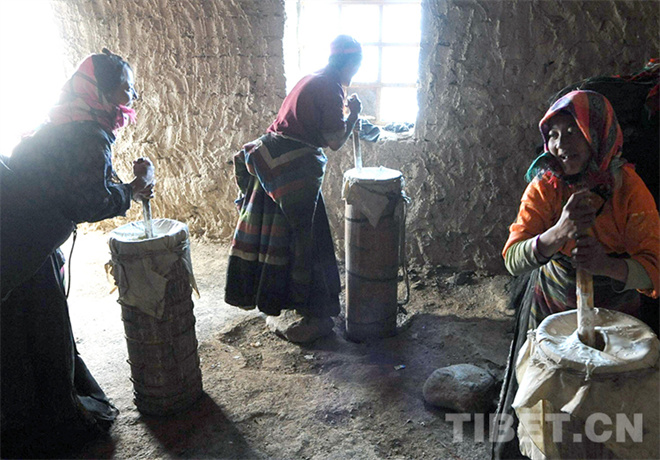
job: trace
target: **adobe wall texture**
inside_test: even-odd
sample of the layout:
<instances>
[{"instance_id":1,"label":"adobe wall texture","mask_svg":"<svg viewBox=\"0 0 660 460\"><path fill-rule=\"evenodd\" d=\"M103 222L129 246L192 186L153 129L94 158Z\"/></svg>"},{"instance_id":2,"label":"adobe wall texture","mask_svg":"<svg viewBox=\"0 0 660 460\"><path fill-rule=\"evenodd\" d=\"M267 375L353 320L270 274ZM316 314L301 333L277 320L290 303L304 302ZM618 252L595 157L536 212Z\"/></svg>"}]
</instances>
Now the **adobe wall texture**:
<instances>
[{"instance_id":1,"label":"adobe wall texture","mask_svg":"<svg viewBox=\"0 0 660 460\"><path fill-rule=\"evenodd\" d=\"M423 0L422 39L418 122L414 139L363 145L365 166L384 166L403 171L411 201L407 225L408 253L413 261L462 269L479 269L502 274L501 252L525 185L522 177L540 142L537 125L552 95L567 85L591 76L635 73L652 57L660 56L660 12L656 1ZM157 199L152 203L154 215L187 222L194 236L229 241L236 218L231 156L242 144L259 136L272 121L286 92L281 48L285 17L282 0L72 0L55 2L72 69L82 57L105 46L126 58L134 67L142 98L136 106L139 123L124 130L114 152L119 175L128 179L131 159L145 154L155 161L158 177ZM340 259L343 255L343 203L341 199L342 172L353 166L350 142L338 152L326 151L330 161L323 189ZM139 217L137 206L127 217L102 225L108 229Z\"/></svg>"}]
</instances>

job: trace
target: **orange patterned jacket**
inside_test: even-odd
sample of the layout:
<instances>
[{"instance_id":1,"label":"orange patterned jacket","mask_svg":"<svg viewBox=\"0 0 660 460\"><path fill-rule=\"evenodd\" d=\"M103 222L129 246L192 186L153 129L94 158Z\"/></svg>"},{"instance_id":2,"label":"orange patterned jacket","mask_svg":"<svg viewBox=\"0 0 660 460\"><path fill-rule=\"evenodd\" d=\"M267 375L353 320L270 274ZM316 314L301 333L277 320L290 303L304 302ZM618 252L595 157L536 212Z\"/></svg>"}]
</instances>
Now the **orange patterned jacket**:
<instances>
[{"instance_id":1,"label":"orange patterned jacket","mask_svg":"<svg viewBox=\"0 0 660 460\"><path fill-rule=\"evenodd\" d=\"M626 254L643 266L653 284L653 290L641 291L647 295L657 298L660 291L660 274L658 264L660 249L660 218L652 195L633 168L626 166L621 169L621 184L614 189L613 195L605 204L593 227L594 235L603 246L607 253ZM514 243L526 240L542 233L558 221L564 205L573 192L561 181L550 182L543 176L533 180L528 186L523 195L517 219L510 227L509 237L502 252L503 256ZM569 257L575 245L574 240L570 240L559 250Z\"/></svg>"}]
</instances>

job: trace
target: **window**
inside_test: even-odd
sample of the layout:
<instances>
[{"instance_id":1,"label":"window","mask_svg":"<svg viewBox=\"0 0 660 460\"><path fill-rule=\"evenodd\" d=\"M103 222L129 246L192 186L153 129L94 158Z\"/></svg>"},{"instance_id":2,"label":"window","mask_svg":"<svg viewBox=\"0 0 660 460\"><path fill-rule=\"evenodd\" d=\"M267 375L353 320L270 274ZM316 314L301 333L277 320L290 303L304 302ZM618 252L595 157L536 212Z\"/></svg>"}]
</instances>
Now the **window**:
<instances>
[{"instance_id":1,"label":"window","mask_svg":"<svg viewBox=\"0 0 660 460\"><path fill-rule=\"evenodd\" d=\"M418 109L417 100L418 60L420 45L421 2L409 0L287 0L287 20L284 40L287 92L304 75L324 67L327 63L330 42L339 34L347 34L356 38L363 45L363 62L348 91L357 93L363 103L362 117L379 124L394 122L415 122Z\"/></svg>"}]
</instances>

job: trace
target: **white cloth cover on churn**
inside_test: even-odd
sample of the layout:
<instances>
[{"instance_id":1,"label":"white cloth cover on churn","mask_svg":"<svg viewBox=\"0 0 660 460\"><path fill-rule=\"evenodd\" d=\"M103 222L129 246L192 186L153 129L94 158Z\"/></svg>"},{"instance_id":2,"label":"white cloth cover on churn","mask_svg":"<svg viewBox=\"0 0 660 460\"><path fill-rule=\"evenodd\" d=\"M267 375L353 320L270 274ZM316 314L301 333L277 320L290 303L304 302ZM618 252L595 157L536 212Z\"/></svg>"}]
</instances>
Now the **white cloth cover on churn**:
<instances>
[{"instance_id":1,"label":"white cloth cover on churn","mask_svg":"<svg viewBox=\"0 0 660 460\"><path fill-rule=\"evenodd\" d=\"M364 167L359 171L354 168L345 172L343 181L342 198L346 200L347 204L354 206L367 218L372 227L376 227L390 200L405 196L403 191L404 180L400 171L387 168L382 167ZM403 208L403 204L400 199L393 214L400 219Z\"/></svg>"},{"instance_id":2,"label":"white cloth cover on churn","mask_svg":"<svg viewBox=\"0 0 660 460\"><path fill-rule=\"evenodd\" d=\"M623 313L604 309L595 309L596 331L603 337L605 345L602 351L584 345L577 336L577 310L550 315L535 330L528 333L528 338L520 352L516 368L519 387L513 405L520 420L518 434L522 453L532 459L561 458L567 447L553 441L553 424L548 422L548 414L570 414L570 421L582 428L590 415L595 414L602 420L611 420L611 424L603 426L597 423L597 434L607 430L613 434L602 445L618 458L656 458L659 444L659 401L660 391L658 365L660 342L651 329L638 319ZM639 442L626 435L624 440L617 439L616 432L623 430L623 426L617 427L617 420L624 420L632 424L636 414L642 414L643 441ZM573 434L562 433L561 442L572 442Z\"/></svg>"},{"instance_id":3,"label":"white cloth cover on churn","mask_svg":"<svg viewBox=\"0 0 660 460\"><path fill-rule=\"evenodd\" d=\"M109 242L112 258L110 263L115 282L119 290L119 303L132 306L147 314L160 319L164 314L166 288L168 280L166 276L174 263L181 259L189 274L190 284L199 296L193 273L190 251L188 226L173 219L153 219L154 238L147 239L145 234L144 223L140 221L127 224L117 228L110 233Z\"/></svg>"}]
</instances>

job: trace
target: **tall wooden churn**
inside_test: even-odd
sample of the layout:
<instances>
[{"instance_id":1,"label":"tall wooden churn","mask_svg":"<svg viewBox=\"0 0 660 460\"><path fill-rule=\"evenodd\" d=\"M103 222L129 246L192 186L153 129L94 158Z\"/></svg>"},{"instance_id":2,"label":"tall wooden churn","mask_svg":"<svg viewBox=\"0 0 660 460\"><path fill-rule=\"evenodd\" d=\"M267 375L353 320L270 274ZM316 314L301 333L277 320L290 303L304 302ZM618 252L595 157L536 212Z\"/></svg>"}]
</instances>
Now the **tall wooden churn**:
<instances>
[{"instance_id":1,"label":"tall wooden churn","mask_svg":"<svg viewBox=\"0 0 660 460\"><path fill-rule=\"evenodd\" d=\"M120 227L111 232L109 242L112 258L110 264L118 288L128 352L128 358L134 390L134 401L139 411L145 414L162 416L176 413L188 407L198 400L203 394L193 310L192 291L195 286L190 255L188 227L183 223L169 219L154 219L153 224L153 238L146 238L143 222L133 222Z\"/></svg>"},{"instance_id":2,"label":"tall wooden churn","mask_svg":"<svg viewBox=\"0 0 660 460\"><path fill-rule=\"evenodd\" d=\"M346 200L345 213L346 306L346 332L349 339L359 341L395 335L398 306L397 292L399 267L402 260L405 229L405 207L407 198L403 190L404 180L401 172L383 167L367 167L345 171L342 197Z\"/></svg>"}]
</instances>

